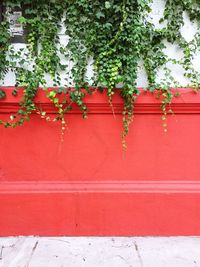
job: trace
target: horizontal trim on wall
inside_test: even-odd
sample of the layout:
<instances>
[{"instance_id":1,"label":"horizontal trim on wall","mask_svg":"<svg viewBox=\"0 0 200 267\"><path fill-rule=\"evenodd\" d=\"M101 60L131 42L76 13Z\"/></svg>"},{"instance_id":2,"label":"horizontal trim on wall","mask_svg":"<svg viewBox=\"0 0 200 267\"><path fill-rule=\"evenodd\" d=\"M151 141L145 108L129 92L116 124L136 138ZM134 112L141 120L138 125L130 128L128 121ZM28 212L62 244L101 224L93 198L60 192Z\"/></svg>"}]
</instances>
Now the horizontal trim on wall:
<instances>
[{"instance_id":1,"label":"horizontal trim on wall","mask_svg":"<svg viewBox=\"0 0 200 267\"><path fill-rule=\"evenodd\" d=\"M44 193L164 193L168 194L175 193L200 193L200 181L72 181L68 182L62 181L17 181L13 182L0 182L0 194L21 194Z\"/></svg>"},{"instance_id":2,"label":"horizontal trim on wall","mask_svg":"<svg viewBox=\"0 0 200 267\"><path fill-rule=\"evenodd\" d=\"M181 94L181 97L175 97L170 107L174 113L179 114L200 114L200 93L195 93L193 89L189 88L183 88L178 90ZM162 114L161 105L161 100L155 98L155 93L151 93L141 89L141 93L136 100L134 112L136 114ZM101 93L95 89L92 95L86 95L85 102L91 114L112 114L113 110L108 103L108 98L106 93L106 89L103 93ZM13 87L2 88L6 91L7 98L0 100L0 114L8 114L16 112L20 107L19 102L22 98L22 90L20 90L17 97L14 97L12 94ZM40 109L50 113L56 113L56 110L52 103L47 99L46 94L43 90L39 90L37 97L35 98L35 102ZM121 114L123 107L123 102L119 94L115 94L112 101L114 112L117 114ZM68 113L73 114L80 114L81 112L79 108L75 105L73 105L73 109ZM177 90L178 89L172 89L175 93Z\"/></svg>"}]
</instances>

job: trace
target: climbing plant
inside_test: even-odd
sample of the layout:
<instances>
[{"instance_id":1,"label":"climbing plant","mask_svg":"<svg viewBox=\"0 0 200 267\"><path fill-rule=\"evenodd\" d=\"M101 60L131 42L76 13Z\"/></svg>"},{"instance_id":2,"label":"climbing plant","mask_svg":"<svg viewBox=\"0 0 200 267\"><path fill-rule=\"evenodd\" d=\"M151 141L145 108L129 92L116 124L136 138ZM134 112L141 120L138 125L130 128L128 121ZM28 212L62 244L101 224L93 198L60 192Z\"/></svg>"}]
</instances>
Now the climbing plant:
<instances>
[{"instance_id":1,"label":"climbing plant","mask_svg":"<svg viewBox=\"0 0 200 267\"><path fill-rule=\"evenodd\" d=\"M200 83L200 72L194 69L192 62L195 54L200 48L200 2L196 0L166 0L164 13L160 21L162 27L156 28L150 19L152 0L110 0L106 1L96 0L34 0L11 0L4 2L5 10L0 26L0 79L2 80L8 71L14 72L16 79L16 84L13 94L17 94L18 88L23 87L24 96L17 113L11 116L9 121L0 121L6 127L14 127L21 124L30 118L31 113L36 112L49 121L49 118L45 111L39 111L34 101L39 86L46 90L46 95L54 104L58 111L55 119L61 121L63 131L65 127L65 113L71 109L72 103L76 103L80 108L86 118L88 109L84 103L85 92L92 93L91 88L106 88L109 102L112 109L112 97L116 92L115 88L120 82L121 86L120 93L124 102L123 118L124 130L122 136L124 140L126 136L133 116L134 102L140 92L137 87L138 69L142 61L148 78L148 85L146 89L152 92L156 90L162 97L163 120L166 119L168 105L173 97L170 87L177 87L181 86L175 79L168 63L181 65L184 70L184 74L191 86L198 90ZM9 16L15 6L23 9L23 14L18 20L26 31L26 49L15 50L11 41L11 33L9 23ZM190 19L198 24L198 29L192 41L187 42L181 34L181 28L184 24L184 11L188 14ZM166 41L176 44L183 52L183 57L179 60L169 58L164 52ZM70 38L67 44L61 44L59 36L62 26L65 25L66 35ZM92 60L94 74L91 82L87 78L86 73L88 62ZM51 79L56 90L48 92L47 87L47 73ZM65 72L68 78L65 86L61 85L61 72ZM165 74L163 79L159 81L157 73L162 68ZM58 95L61 91L65 96L61 102ZM0 92L0 97L6 97L3 88ZM64 57L68 63L62 63Z\"/></svg>"}]
</instances>

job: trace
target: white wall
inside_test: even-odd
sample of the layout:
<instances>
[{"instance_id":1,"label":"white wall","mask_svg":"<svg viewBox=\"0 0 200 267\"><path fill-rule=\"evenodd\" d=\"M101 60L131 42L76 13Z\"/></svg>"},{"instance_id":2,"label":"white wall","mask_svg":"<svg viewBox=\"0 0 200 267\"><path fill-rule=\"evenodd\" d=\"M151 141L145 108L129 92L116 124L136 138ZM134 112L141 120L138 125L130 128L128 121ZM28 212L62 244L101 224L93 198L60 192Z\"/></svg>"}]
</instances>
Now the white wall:
<instances>
[{"instance_id":1,"label":"white wall","mask_svg":"<svg viewBox=\"0 0 200 267\"><path fill-rule=\"evenodd\" d=\"M165 2L164 0L154 0L152 7L151 19L155 26L160 28L164 26L159 24L159 20L162 16L164 10ZM188 16L185 12L184 17L185 23L181 30L181 32L185 39L188 41L192 40L194 36L197 31L197 23L190 21ZM169 67L173 70L173 75L182 86L187 86L188 82L186 78L183 75L183 69L179 66L171 65L171 67L169 63ZM173 45L165 42L167 49L165 49L165 53L172 58L176 59L180 59L183 55L182 51L178 49L177 45ZM141 61L140 66L138 72L139 76L137 82L139 87L147 87L147 78ZM9 72L5 77L4 81L1 81L2 84L6 86L13 86L15 83L15 77L13 73ZM196 70L200 71L200 53L197 53L193 61L193 65ZM66 44L68 40L68 37L64 35L64 27L60 33L60 39L62 44ZM90 78L93 74L92 69L92 58L88 63L88 70L86 75ZM64 72L62 72L62 85L64 86L68 78ZM15 50L20 48L25 47L25 44L14 44ZM158 73L159 80L163 78L163 70L161 69ZM47 76L48 86L52 86L51 78ZM69 70L72 66L72 62L68 62Z\"/></svg>"}]
</instances>

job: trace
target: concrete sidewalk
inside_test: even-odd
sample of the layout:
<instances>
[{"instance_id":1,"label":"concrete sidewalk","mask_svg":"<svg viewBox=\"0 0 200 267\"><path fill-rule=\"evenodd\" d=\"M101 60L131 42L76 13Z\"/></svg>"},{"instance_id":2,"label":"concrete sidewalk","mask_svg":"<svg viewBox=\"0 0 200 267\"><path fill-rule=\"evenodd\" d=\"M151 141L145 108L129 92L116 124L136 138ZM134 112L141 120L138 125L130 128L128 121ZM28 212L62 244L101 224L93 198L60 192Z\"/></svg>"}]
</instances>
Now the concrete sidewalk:
<instances>
[{"instance_id":1,"label":"concrete sidewalk","mask_svg":"<svg viewBox=\"0 0 200 267\"><path fill-rule=\"evenodd\" d=\"M195 267L200 266L200 237L172 237L168 238L150 237L11 237L9 238L0 238L0 267L86 267L172 267Z\"/></svg>"}]
</instances>

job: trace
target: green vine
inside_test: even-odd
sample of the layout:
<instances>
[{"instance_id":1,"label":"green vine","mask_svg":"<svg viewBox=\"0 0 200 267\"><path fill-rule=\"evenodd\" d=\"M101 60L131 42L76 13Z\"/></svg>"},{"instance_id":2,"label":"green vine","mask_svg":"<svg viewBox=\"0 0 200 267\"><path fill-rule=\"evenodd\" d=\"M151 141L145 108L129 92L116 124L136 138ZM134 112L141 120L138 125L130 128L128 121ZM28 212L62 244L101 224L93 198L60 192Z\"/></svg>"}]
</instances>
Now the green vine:
<instances>
[{"instance_id":1,"label":"green vine","mask_svg":"<svg viewBox=\"0 0 200 267\"><path fill-rule=\"evenodd\" d=\"M34 101L38 88L43 87L47 96L57 109L57 115L55 119L61 121L63 132L65 128L65 115L71 108L71 103L76 103L83 113L83 117L87 117L87 108L84 102L85 92L92 93L91 87L107 88L108 99L112 108L112 98L116 91L115 89L118 84L122 85L120 92L124 102L123 119L124 129L122 135L124 147L126 146L125 139L132 121L135 100L140 92L137 87L138 70L140 62L143 62L149 83L147 90L152 92L156 90L162 95L161 107L163 111L163 127L167 127L166 119L167 111L173 97L169 87L178 87L182 86L175 80L168 63L182 66L186 78L190 81L188 85L193 87L197 91L200 86L200 72L194 69L192 63L194 56L200 49L200 2L196 0L167 0L163 16L159 21L165 25L157 30L150 18L152 0L111 0L107 1L93 0L51 0L47 1L17 0L4 1L5 10L0 26L0 81L8 71L12 71L16 77L16 87L13 92L13 96L17 94L18 88L23 87L24 95L18 112L10 117L10 121L0 121L6 127L14 127L29 119L32 113L36 112L43 118L49 119L45 112L39 110ZM23 9L23 16L17 20L22 24L26 34L26 48L16 51L12 43L8 16L16 6ZM188 14L191 21L197 21L198 29L192 41L187 42L181 34L181 28L184 24L184 11ZM183 52L183 58L179 60L171 59L164 53L165 41L176 44ZM66 27L65 34L70 37L66 46L61 44L59 34L63 23ZM92 82L87 79L86 73L88 62L93 59L93 73ZM46 75L50 77L56 90L48 92ZM68 81L63 88L61 81L61 73L65 72ZM162 68L165 74L162 81L159 81L157 73ZM60 92L68 96L61 99L56 95ZM5 98L5 93L1 88L0 98ZM67 63L62 63L62 57Z\"/></svg>"}]
</instances>

